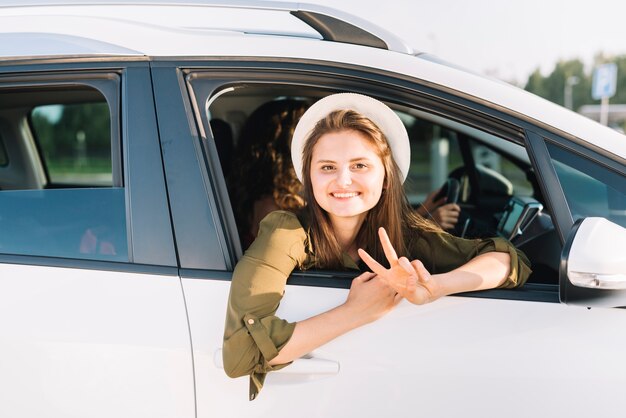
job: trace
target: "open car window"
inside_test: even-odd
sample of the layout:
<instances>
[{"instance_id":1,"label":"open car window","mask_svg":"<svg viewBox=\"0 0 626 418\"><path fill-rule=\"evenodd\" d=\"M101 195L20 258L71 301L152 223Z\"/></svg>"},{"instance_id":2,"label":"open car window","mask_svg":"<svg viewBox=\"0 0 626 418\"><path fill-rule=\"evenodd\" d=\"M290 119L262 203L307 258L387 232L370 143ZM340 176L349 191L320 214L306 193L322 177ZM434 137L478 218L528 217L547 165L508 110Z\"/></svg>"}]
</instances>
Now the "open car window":
<instances>
[{"instance_id":1,"label":"open car window","mask_svg":"<svg viewBox=\"0 0 626 418\"><path fill-rule=\"evenodd\" d=\"M428 111L422 107L412 107L405 104L387 103L396 112L407 128L411 143L411 165L405 188L411 204L418 209L428 194L440 188L448 178L456 178L461 186L458 203L463 215L450 233L467 238L475 238L499 236L509 239L519 248L530 256L536 274L529 280L542 283L557 283L560 244L537 184L529 157L523 146L510 140ZM271 192L274 179L260 169L244 178L233 175L244 164L258 164L266 158L267 144L257 144L256 156L246 163L241 161L239 148L246 139L246 124L257 109L272 103L291 101L307 106L333 91L286 85L247 84L219 92L213 97L207 99L208 107L207 118L226 181L243 251L247 248L258 229L258 222L271 210L282 209L277 199L286 196L280 192L277 196ZM258 196L242 205L239 201L242 191ZM266 191L258 185L263 176L268 176ZM255 140L267 134L257 127ZM292 198L298 198L297 189Z\"/></svg>"}]
</instances>

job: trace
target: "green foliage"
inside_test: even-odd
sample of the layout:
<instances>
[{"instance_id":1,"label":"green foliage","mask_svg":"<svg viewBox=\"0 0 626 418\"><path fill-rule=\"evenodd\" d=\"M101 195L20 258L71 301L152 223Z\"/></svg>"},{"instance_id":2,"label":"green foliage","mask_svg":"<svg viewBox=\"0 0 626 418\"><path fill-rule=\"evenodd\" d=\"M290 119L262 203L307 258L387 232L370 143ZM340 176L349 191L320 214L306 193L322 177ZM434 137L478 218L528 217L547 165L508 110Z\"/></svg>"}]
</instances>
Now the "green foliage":
<instances>
[{"instance_id":1,"label":"green foliage","mask_svg":"<svg viewBox=\"0 0 626 418\"><path fill-rule=\"evenodd\" d=\"M591 96L591 74L586 74L584 70L584 63L578 59L566 61L559 61L552 72L545 78L538 69L531 74L524 89L560 105L565 105L565 89L566 81L571 77L576 77L578 82L572 86L572 108L576 109L585 104L593 103Z\"/></svg>"},{"instance_id":2,"label":"green foliage","mask_svg":"<svg viewBox=\"0 0 626 418\"><path fill-rule=\"evenodd\" d=\"M540 70L536 69L530 76L526 84L525 89L526 90L544 98L549 98L545 87L545 83L544 78L541 74Z\"/></svg>"},{"instance_id":3,"label":"green foliage","mask_svg":"<svg viewBox=\"0 0 626 418\"><path fill-rule=\"evenodd\" d=\"M561 105L565 104L564 100L565 84L567 79L573 76L578 78L578 83L572 86L572 96L573 110L577 109L586 104L597 104L600 102L592 99L591 94L593 72L593 68L586 72L582 61L578 59L564 61L559 61L549 75L544 77L537 68L530 76L524 88L528 91ZM597 55L595 59L594 67L601 64L612 62L616 64L618 68L617 75L617 88L616 95L610 99L611 103L626 103L626 55L614 57L606 57L602 55Z\"/></svg>"},{"instance_id":4,"label":"green foliage","mask_svg":"<svg viewBox=\"0 0 626 418\"><path fill-rule=\"evenodd\" d=\"M97 103L87 103L52 106L41 106L34 109L30 116L33 129L36 139L41 150L44 163L53 182L63 178L67 181L80 182L76 174L85 173L106 174L111 177L111 123L108 105L104 102Z\"/></svg>"},{"instance_id":5,"label":"green foliage","mask_svg":"<svg viewBox=\"0 0 626 418\"><path fill-rule=\"evenodd\" d=\"M47 158L60 158L73 157L78 146L79 139L82 135L90 156L110 156L111 137L110 128L110 117L107 103L84 103L76 105L62 105L61 114L55 121L45 110L51 106L43 106L34 110L31 115L32 124L39 144Z\"/></svg>"}]
</instances>

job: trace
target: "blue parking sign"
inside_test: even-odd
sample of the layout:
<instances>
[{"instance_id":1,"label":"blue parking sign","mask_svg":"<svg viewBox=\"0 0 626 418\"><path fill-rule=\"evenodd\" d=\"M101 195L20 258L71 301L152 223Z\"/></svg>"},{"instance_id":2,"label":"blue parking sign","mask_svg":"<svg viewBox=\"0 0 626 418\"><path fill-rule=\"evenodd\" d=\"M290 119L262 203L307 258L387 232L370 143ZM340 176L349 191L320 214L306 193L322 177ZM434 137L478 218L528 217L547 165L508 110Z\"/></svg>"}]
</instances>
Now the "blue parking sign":
<instances>
[{"instance_id":1,"label":"blue parking sign","mask_svg":"<svg viewBox=\"0 0 626 418\"><path fill-rule=\"evenodd\" d=\"M592 82L592 95L593 99L598 100L605 98L609 98L615 95L616 91L617 67L616 63L610 63L599 66L595 69Z\"/></svg>"}]
</instances>

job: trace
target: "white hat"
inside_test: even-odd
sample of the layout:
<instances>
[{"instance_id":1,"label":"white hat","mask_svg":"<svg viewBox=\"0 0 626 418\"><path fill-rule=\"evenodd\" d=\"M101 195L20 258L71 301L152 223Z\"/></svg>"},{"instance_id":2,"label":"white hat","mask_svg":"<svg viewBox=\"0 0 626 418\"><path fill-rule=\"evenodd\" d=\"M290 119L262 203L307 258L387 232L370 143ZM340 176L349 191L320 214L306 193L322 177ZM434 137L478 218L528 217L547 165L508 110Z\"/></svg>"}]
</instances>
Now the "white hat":
<instances>
[{"instance_id":1,"label":"white hat","mask_svg":"<svg viewBox=\"0 0 626 418\"><path fill-rule=\"evenodd\" d=\"M392 151L392 155L402 174L402 182L406 179L410 164L410 145L406 128L396 113L383 103L371 97L354 93L339 93L324 97L311 106L303 115L299 121L294 132L291 145L291 155L294 168L299 180L303 180L302 167L303 169L302 154L306 140L318 121L334 111L341 110L353 110L370 119L384 134Z\"/></svg>"}]
</instances>

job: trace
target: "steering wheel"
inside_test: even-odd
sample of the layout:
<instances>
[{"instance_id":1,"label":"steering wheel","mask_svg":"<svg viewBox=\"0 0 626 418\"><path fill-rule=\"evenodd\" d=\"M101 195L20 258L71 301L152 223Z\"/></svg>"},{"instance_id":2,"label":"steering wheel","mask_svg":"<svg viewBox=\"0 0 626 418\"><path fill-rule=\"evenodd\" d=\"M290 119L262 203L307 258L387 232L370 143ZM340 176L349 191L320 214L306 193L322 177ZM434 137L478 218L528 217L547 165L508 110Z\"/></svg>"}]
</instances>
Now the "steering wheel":
<instances>
[{"instance_id":1,"label":"steering wheel","mask_svg":"<svg viewBox=\"0 0 626 418\"><path fill-rule=\"evenodd\" d=\"M445 184L441 188L438 194L435 196L434 201L438 201L445 196L446 198L446 203L458 203L459 196L460 192L460 182L455 178L448 178Z\"/></svg>"},{"instance_id":2,"label":"steering wheel","mask_svg":"<svg viewBox=\"0 0 626 418\"><path fill-rule=\"evenodd\" d=\"M453 203L457 204L460 196L461 184L457 178L449 177L441 188L438 194L435 196L434 201L437 201L446 196L446 203ZM467 215L463 215L463 211L458 222L452 229L450 232L453 234L464 238L467 232L471 222L471 218Z\"/></svg>"}]
</instances>

